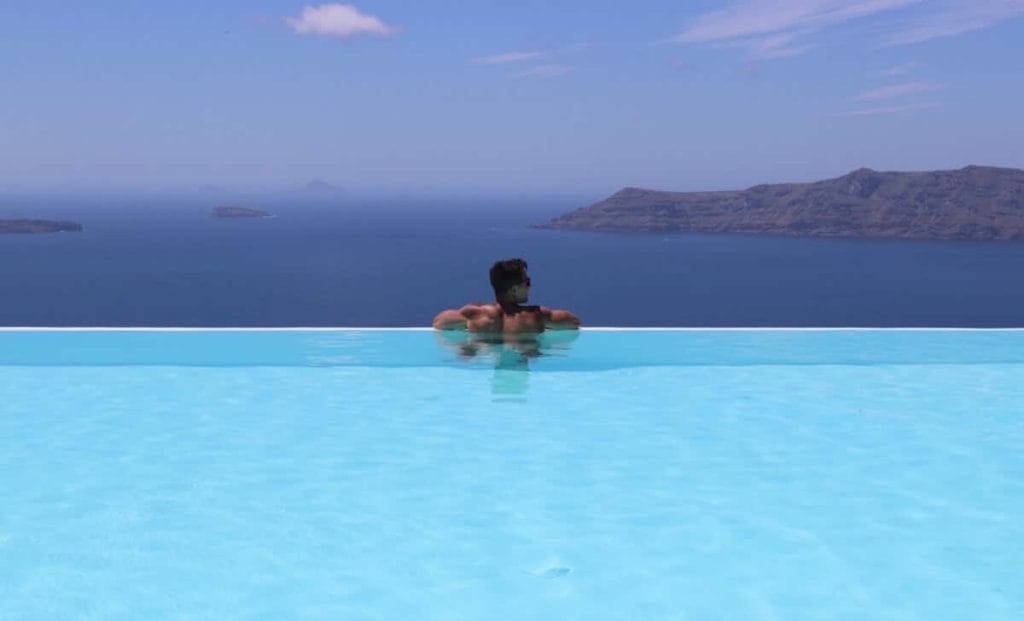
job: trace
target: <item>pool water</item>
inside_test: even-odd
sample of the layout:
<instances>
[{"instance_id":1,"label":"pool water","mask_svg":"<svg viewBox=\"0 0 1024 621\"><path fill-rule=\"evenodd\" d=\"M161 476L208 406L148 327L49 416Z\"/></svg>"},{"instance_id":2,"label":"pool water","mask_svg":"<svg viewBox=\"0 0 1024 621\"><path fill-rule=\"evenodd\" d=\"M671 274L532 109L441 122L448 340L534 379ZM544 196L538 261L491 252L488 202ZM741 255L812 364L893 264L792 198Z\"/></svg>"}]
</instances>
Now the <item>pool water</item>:
<instances>
[{"instance_id":1,"label":"pool water","mask_svg":"<svg viewBox=\"0 0 1024 621\"><path fill-rule=\"evenodd\" d=\"M298 618L337 619L1020 619L1024 610L1024 331L590 331L545 337L538 343L500 345L441 338L429 331L0 331L0 619Z\"/></svg>"}]
</instances>

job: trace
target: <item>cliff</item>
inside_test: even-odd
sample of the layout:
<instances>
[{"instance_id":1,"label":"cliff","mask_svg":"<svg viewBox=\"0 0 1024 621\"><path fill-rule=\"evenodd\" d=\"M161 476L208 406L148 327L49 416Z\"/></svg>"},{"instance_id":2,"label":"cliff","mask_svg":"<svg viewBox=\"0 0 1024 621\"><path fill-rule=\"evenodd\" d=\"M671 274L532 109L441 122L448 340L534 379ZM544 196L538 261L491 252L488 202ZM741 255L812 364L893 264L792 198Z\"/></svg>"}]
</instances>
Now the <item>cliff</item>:
<instances>
[{"instance_id":1,"label":"cliff","mask_svg":"<svg viewBox=\"0 0 1024 621\"><path fill-rule=\"evenodd\" d=\"M838 178L815 182L760 185L741 191L689 192L683 193L627 188L598 203L565 214L534 228L589 230L737 233L843 237L878 237L923 239L1024 240L1024 170L975 166L969 166L958 170L923 172L878 172L865 167Z\"/></svg>"}]
</instances>

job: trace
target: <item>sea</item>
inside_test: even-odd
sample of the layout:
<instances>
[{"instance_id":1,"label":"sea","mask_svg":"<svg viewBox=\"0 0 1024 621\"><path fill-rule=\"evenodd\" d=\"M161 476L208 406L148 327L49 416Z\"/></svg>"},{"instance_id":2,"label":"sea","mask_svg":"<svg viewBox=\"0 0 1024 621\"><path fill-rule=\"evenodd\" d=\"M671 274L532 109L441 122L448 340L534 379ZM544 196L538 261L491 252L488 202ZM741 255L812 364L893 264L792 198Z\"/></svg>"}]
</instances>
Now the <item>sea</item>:
<instances>
[{"instance_id":1,"label":"sea","mask_svg":"<svg viewBox=\"0 0 1024 621\"><path fill-rule=\"evenodd\" d=\"M28 217L73 219L83 224L83 232L36 235L0 235L0 326L307 327L427 327L438 310L493 299L487 272L494 260L521 256L529 263L533 303L575 311L585 326L663 327L1024 327L1024 243L801 238L745 235L581 232L539 230L528 227L602 197L534 197L528 196L429 198L281 195L233 198L186 194L131 196L0 196L0 218ZM264 209L276 215L266 219L214 219L209 209L226 203Z\"/></svg>"}]
</instances>

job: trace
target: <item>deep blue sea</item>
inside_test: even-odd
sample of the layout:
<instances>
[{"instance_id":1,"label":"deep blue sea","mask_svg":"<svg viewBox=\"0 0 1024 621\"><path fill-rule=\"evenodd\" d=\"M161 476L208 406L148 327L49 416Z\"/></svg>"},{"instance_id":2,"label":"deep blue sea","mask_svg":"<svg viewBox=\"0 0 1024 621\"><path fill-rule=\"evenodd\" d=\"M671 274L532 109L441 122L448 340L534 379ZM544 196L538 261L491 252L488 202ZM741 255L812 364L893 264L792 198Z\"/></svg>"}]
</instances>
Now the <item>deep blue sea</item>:
<instances>
[{"instance_id":1,"label":"deep blue sea","mask_svg":"<svg viewBox=\"0 0 1024 621\"><path fill-rule=\"evenodd\" d=\"M437 310L492 298L486 275L493 260L521 256L529 262L535 303L575 310L589 326L907 326L1024 327L1024 243L994 243L823 239L730 235L616 234L533 230L526 227L601 197L405 199L258 197L239 201L190 196L152 197L0 197L0 217L72 218L84 224L84 232L49 235L0 235L0 326L427 326ZM217 220L207 214L217 204L241 204L274 212L276 219Z\"/></svg>"}]
</instances>

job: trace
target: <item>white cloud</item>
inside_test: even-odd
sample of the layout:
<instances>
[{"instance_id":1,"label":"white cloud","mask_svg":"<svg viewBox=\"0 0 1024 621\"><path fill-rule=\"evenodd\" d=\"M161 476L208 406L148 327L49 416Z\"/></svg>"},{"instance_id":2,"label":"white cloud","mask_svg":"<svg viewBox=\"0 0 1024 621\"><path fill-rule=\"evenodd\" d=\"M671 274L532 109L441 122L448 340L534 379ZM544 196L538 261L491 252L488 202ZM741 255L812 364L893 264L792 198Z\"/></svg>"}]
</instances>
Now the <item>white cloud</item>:
<instances>
[{"instance_id":1,"label":"white cloud","mask_svg":"<svg viewBox=\"0 0 1024 621\"><path fill-rule=\"evenodd\" d=\"M503 64L535 60L542 58L544 54L540 52L509 52L495 55L476 58L472 61L479 64Z\"/></svg>"},{"instance_id":2,"label":"white cloud","mask_svg":"<svg viewBox=\"0 0 1024 621\"><path fill-rule=\"evenodd\" d=\"M324 4L317 6L305 6L298 17L286 17L284 22L298 34L312 34L331 37L348 38L362 34L385 36L397 32L396 28L387 24L377 17L360 12L355 6L346 4Z\"/></svg>"},{"instance_id":3,"label":"white cloud","mask_svg":"<svg viewBox=\"0 0 1024 621\"><path fill-rule=\"evenodd\" d=\"M531 77L546 78L550 78L560 76L569 72L571 68L564 65L550 64L531 68L514 74L510 77L519 78L527 78Z\"/></svg>"},{"instance_id":4,"label":"white cloud","mask_svg":"<svg viewBox=\"0 0 1024 621\"><path fill-rule=\"evenodd\" d=\"M861 93L853 97L853 101L874 101L909 95L937 90L940 86L935 84L924 82L906 82L906 83L891 85L870 90Z\"/></svg>"},{"instance_id":5,"label":"white cloud","mask_svg":"<svg viewBox=\"0 0 1024 621\"><path fill-rule=\"evenodd\" d=\"M838 116L862 116L886 114L897 113L933 107L935 103L914 103L902 105L876 107L850 111L838 114Z\"/></svg>"},{"instance_id":6,"label":"white cloud","mask_svg":"<svg viewBox=\"0 0 1024 621\"><path fill-rule=\"evenodd\" d=\"M913 20L906 22L897 33L889 37L887 41L888 45L900 45L918 43L937 38L953 36L990 27L1002 22L1017 18L1024 17L1024 0L948 0L939 4L937 12L924 14Z\"/></svg>"}]
</instances>

